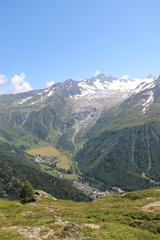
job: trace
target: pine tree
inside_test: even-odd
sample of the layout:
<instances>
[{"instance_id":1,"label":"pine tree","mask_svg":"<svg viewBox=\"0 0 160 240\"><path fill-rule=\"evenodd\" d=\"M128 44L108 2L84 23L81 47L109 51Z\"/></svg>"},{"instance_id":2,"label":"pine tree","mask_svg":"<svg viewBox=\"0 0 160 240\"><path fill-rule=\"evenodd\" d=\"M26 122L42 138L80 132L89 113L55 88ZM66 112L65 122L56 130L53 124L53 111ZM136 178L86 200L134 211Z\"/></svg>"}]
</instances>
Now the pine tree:
<instances>
[{"instance_id":1,"label":"pine tree","mask_svg":"<svg viewBox=\"0 0 160 240\"><path fill-rule=\"evenodd\" d=\"M20 199L22 203L24 203L31 202L35 200L34 197L34 190L32 185L29 181L25 181L21 186L20 193Z\"/></svg>"}]
</instances>

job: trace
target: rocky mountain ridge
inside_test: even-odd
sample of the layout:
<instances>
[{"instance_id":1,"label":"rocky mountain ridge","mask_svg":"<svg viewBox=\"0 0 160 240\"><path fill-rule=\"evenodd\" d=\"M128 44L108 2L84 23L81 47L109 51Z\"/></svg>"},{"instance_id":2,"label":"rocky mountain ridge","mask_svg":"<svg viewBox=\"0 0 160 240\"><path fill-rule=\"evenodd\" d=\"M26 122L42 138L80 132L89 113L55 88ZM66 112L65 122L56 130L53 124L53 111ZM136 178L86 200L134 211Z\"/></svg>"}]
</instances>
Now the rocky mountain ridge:
<instances>
[{"instance_id":1,"label":"rocky mountain ridge","mask_svg":"<svg viewBox=\"0 0 160 240\"><path fill-rule=\"evenodd\" d=\"M72 152L76 151L83 146L84 142L88 140L86 133L90 127L95 124L103 112L120 104L126 100L129 96L137 91L138 86L142 86L145 84L150 84L154 81L154 77L131 79L129 79L125 76L121 78L107 77L103 74L98 74L88 79L75 81L71 79L67 80L63 83L56 83L47 89L31 91L30 92L12 95L1 95L0 98L1 105L0 106L0 130L3 131L3 138L9 135L13 139L17 138L22 139L22 136L27 132L30 142L40 140L38 139L46 140ZM18 136L14 137L11 132L15 128ZM25 144L23 140L22 145L28 146L30 143Z\"/></svg>"}]
</instances>

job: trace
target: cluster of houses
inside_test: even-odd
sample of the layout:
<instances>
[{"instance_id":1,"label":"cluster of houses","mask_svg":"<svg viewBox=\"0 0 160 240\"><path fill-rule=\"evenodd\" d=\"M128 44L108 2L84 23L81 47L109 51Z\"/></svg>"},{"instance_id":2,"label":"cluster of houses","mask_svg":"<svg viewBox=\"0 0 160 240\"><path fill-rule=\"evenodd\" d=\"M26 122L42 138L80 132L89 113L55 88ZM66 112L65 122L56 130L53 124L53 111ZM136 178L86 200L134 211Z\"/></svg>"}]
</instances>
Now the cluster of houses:
<instances>
[{"instance_id":1,"label":"cluster of houses","mask_svg":"<svg viewBox=\"0 0 160 240\"><path fill-rule=\"evenodd\" d=\"M89 195L94 199L101 198L109 194L111 192L107 191L102 192L97 189L92 187L87 183L83 183L80 181L74 181L74 184L76 188L84 192Z\"/></svg>"}]
</instances>

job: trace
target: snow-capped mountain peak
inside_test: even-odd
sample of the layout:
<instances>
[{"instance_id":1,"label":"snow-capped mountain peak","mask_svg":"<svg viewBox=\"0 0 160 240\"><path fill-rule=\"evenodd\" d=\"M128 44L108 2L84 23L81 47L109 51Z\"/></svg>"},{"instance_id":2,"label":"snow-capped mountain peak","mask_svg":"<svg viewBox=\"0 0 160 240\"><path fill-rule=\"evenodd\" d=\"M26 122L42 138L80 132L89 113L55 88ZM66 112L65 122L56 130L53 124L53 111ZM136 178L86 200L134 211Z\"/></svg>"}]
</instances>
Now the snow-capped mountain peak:
<instances>
[{"instance_id":1,"label":"snow-capped mountain peak","mask_svg":"<svg viewBox=\"0 0 160 240\"><path fill-rule=\"evenodd\" d=\"M142 91L143 91L148 88L148 89L154 87L155 85L155 77L150 77L146 78L139 78L138 80L138 78L133 81L135 81L135 85L137 85L134 89L133 87L133 91L132 89L130 96L132 94L136 94Z\"/></svg>"},{"instance_id":2,"label":"snow-capped mountain peak","mask_svg":"<svg viewBox=\"0 0 160 240\"><path fill-rule=\"evenodd\" d=\"M76 98L81 97L88 96L88 97L93 95L94 94L102 92L103 94L105 93L107 94L113 92L120 92L125 94L128 96L130 95L128 94L136 93L141 90L141 87L146 84L152 84L153 80L154 82L154 77L142 78L135 78L131 79L126 75L119 78L113 77L107 77L103 74L101 73L89 79L80 81L79 80L78 85L80 89L80 94L79 94L75 96Z\"/></svg>"},{"instance_id":3,"label":"snow-capped mountain peak","mask_svg":"<svg viewBox=\"0 0 160 240\"><path fill-rule=\"evenodd\" d=\"M25 94L21 94L13 104L18 106L25 105L31 106L38 105L43 107L46 102L47 105L48 100L54 96L54 95L58 95L64 97L68 97L74 101L75 100L88 99L102 99L108 104L115 103L115 102L124 100L130 96L130 95L135 94L148 88L152 88L155 83L155 77L150 76L145 78L134 78L132 79L125 75L118 78L110 76L106 76L103 73L97 72L98 73L90 78L82 80L77 80L69 79L64 82L56 83L47 88L43 90L32 91ZM117 96L118 96L118 100L116 101Z\"/></svg>"}]
</instances>

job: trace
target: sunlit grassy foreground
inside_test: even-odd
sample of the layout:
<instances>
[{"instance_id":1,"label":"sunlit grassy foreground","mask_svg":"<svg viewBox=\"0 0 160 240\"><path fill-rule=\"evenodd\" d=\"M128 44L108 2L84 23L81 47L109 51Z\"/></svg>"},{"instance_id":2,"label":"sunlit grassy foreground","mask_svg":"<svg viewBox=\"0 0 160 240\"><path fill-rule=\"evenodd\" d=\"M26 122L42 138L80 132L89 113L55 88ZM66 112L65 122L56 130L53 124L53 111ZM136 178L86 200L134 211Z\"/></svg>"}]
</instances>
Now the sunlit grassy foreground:
<instances>
[{"instance_id":1,"label":"sunlit grassy foreground","mask_svg":"<svg viewBox=\"0 0 160 240\"><path fill-rule=\"evenodd\" d=\"M40 240L46 239L50 240L55 239L87 239L130 240L143 240L141 239L150 240L160 240L160 189L152 189L139 192L129 193L124 196L117 195L113 195L88 203L80 203L69 201L56 200L48 198L44 198L37 202L22 205L21 203L7 200L0 200L0 240L11 240L34 239ZM147 205L151 203L153 205Z\"/></svg>"}]
</instances>

